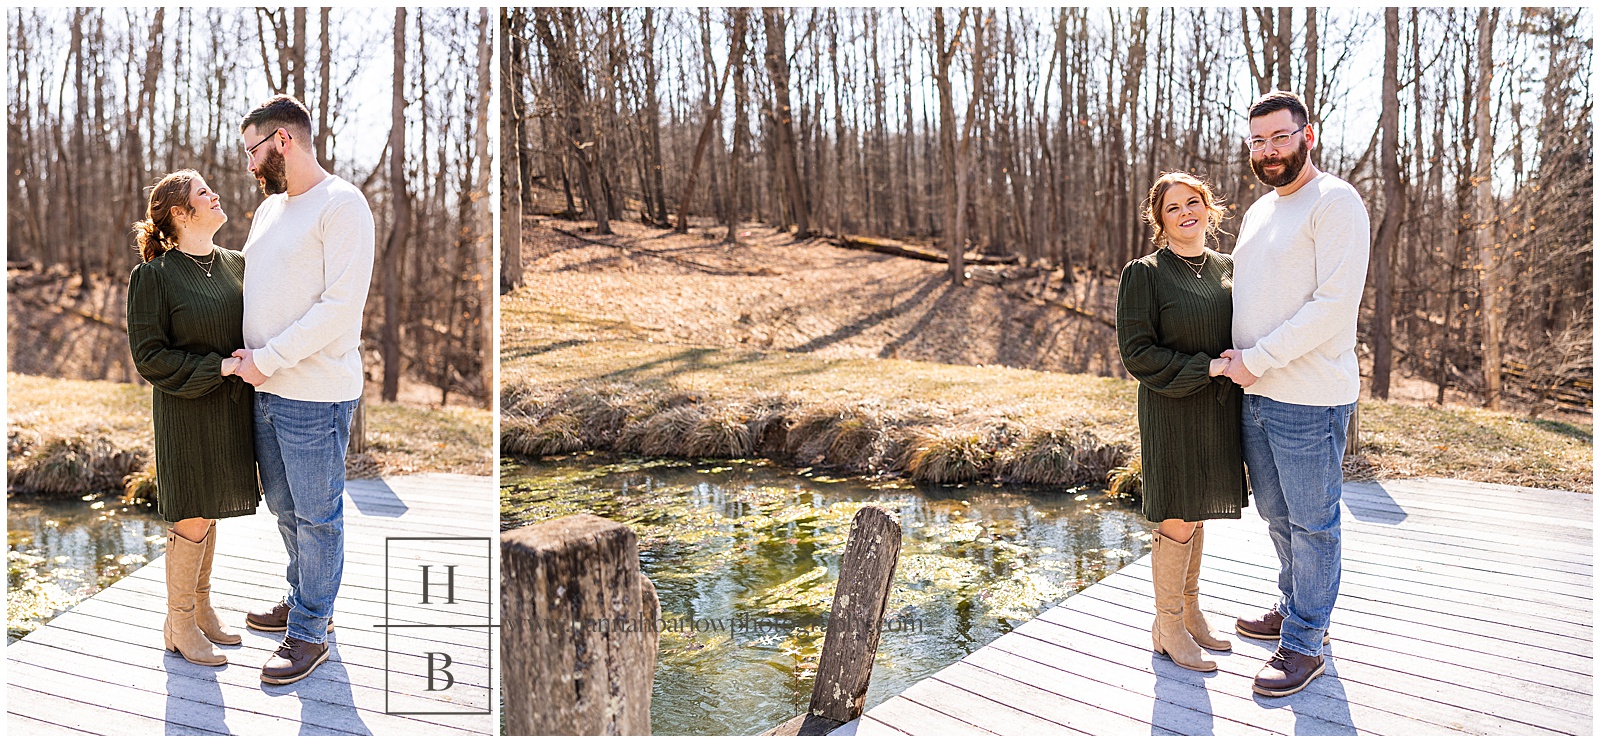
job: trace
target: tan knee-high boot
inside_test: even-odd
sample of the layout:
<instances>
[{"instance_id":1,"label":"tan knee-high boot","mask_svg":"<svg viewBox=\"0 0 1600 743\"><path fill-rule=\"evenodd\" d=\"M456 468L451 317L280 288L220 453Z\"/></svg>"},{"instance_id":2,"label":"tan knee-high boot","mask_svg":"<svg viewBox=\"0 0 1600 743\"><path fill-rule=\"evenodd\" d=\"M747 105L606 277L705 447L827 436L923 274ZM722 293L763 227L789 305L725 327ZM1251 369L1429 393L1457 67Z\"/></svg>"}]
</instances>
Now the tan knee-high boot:
<instances>
[{"instance_id":1,"label":"tan knee-high boot","mask_svg":"<svg viewBox=\"0 0 1600 743\"><path fill-rule=\"evenodd\" d=\"M202 543L203 551L197 578L196 587L195 619L198 627L208 640L219 645L236 645L242 642L242 636L232 632L230 627L224 624L212 606L209 600L213 558L215 553L217 521L212 520Z\"/></svg>"},{"instance_id":2,"label":"tan knee-high boot","mask_svg":"<svg viewBox=\"0 0 1600 743\"><path fill-rule=\"evenodd\" d=\"M224 665L227 661L225 657L214 652L214 647L201 632L195 622L195 588L204 549L203 544L190 541L169 529L167 535L167 544L165 565L168 611L163 627L164 644L167 650L179 652L190 662L208 666Z\"/></svg>"},{"instance_id":3,"label":"tan knee-high boot","mask_svg":"<svg viewBox=\"0 0 1600 743\"><path fill-rule=\"evenodd\" d=\"M1152 629L1152 642L1155 652L1166 654L1180 667L1198 671L1210 671L1216 668L1215 663L1203 657L1201 650L1184 626L1184 587L1193 542L1185 544L1167 538L1157 530L1154 534L1151 559L1156 611L1156 619Z\"/></svg>"},{"instance_id":4,"label":"tan knee-high boot","mask_svg":"<svg viewBox=\"0 0 1600 743\"><path fill-rule=\"evenodd\" d=\"M1216 635L1208 623L1199 605L1199 586L1198 581L1201 565L1205 531L1203 523L1199 523L1196 527L1189 542L1190 554L1185 582L1183 615L1185 628L1199 646L1212 651L1231 651L1231 642Z\"/></svg>"}]
</instances>

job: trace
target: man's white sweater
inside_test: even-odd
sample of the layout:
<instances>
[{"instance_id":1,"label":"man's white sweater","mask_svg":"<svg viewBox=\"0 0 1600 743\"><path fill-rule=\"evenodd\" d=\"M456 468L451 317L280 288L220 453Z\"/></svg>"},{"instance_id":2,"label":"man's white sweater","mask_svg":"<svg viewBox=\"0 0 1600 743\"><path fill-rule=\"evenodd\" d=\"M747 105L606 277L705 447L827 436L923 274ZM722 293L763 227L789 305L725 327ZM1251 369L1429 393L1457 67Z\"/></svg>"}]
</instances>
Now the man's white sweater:
<instances>
[{"instance_id":1,"label":"man's white sweater","mask_svg":"<svg viewBox=\"0 0 1600 743\"><path fill-rule=\"evenodd\" d=\"M1234 253L1232 337L1247 369L1261 378L1244 392L1291 404L1331 407L1357 402L1360 388L1359 367L1355 351L1357 320L1370 253L1369 218L1363 202L1353 185L1322 172L1292 194L1280 197L1275 190L1258 199L1245 214Z\"/></svg>"},{"instance_id":2,"label":"man's white sweater","mask_svg":"<svg viewBox=\"0 0 1600 743\"><path fill-rule=\"evenodd\" d=\"M359 350L363 312L373 271L375 227L371 211L360 189L331 174L311 189L298 195L277 194L267 197L256 210L244 252L246 263L244 286L244 340L254 352L254 363L269 379L256 390L295 400L318 402L340 402L358 399L363 387L362 361Z\"/></svg>"}]
</instances>

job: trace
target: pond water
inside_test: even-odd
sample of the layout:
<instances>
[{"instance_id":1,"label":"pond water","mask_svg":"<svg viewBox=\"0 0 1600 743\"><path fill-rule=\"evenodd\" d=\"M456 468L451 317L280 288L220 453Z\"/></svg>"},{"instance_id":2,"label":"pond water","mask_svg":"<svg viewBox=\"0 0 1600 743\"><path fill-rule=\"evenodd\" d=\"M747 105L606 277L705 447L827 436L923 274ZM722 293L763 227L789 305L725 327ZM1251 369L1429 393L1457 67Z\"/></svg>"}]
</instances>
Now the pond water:
<instances>
[{"instance_id":1,"label":"pond water","mask_svg":"<svg viewBox=\"0 0 1600 743\"><path fill-rule=\"evenodd\" d=\"M902 480L831 476L811 469L786 468L765 460L704 461L638 460L579 456L502 461L502 530L587 511L628 524L639 536L642 567L658 589L664 626L651 706L654 734L738 735L759 733L805 711L845 542L853 514L865 504L879 504L900 518L904 540L867 701L868 709L972 652L1086 586L1136 560L1148 550L1148 526L1131 502L1091 489L1044 489L978 484L956 487L919 486Z\"/></svg>"},{"instance_id":2,"label":"pond water","mask_svg":"<svg viewBox=\"0 0 1600 743\"><path fill-rule=\"evenodd\" d=\"M75 499L49 498L8 494L6 501L8 540L7 564L8 574L7 595L8 645L75 604L160 556L163 552L166 524L153 510L123 504L117 495L91 494Z\"/></svg>"}]
</instances>

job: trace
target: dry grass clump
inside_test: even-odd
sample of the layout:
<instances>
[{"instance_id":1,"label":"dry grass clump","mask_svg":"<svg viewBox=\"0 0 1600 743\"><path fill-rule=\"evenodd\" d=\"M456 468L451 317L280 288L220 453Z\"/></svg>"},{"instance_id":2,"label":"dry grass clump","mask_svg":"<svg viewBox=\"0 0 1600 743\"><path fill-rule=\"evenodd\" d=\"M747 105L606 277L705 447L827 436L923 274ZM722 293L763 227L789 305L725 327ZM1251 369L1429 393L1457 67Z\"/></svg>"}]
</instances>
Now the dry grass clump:
<instances>
[{"instance_id":1,"label":"dry grass clump","mask_svg":"<svg viewBox=\"0 0 1600 743\"><path fill-rule=\"evenodd\" d=\"M769 455L782 455L788 453L789 430L802 401L789 393L770 393L755 397L746 406L748 413L747 425L755 451Z\"/></svg>"},{"instance_id":2,"label":"dry grass clump","mask_svg":"<svg viewBox=\"0 0 1600 743\"><path fill-rule=\"evenodd\" d=\"M754 437L748 425L748 416L735 407L705 410L699 421L683 441L683 455L691 457L705 457L738 458L750 455L754 449Z\"/></svg>"},{"instance_id":3,"label":"dry grass clump","mask_svg":"<svg viewBox=\"0 0 1600 743\"><path fill-rule=\"evenodd\" d=\"M1098 444L1099 440L1086 430L1066 428L1055 428L1034 431L1024 437L1020 445L1003 453L996 467L996 475L1005 482L1046 485L1070 484L1088 481L1091 477L1083 456L1086 449Z\"/></svg>"},{"instance_id":4,"label":"dry grass clump","mask_svg":"<svg viewBox=\"0 0 1600 743\"><path fill-rule=\"evenodd\" d=\"M685 443L692 432L699 427L707 412L697 405L683 405L665 409L642 422L629 425L619 439L619 446L650 456L671 456L683 454L686 448Z\"/></svg>"},{"instance_id":5,"label":"dry grass clump","mask_svg":"<svg viewBox=\"0 0 1600 743\"><path fill-rule=\"evenodd\" d=\"M155 506L157 497L156 476L153 466L152 468L136 471L126 476L123 481L124 494L122 498L123 502L130 505L142 505Z\"/></svg>"},{"instance_id":6,"label":"dry grass clump","mask_svg":"<svg viewBox=\"0 0 1600 743\"><path fill-rule=\"evenodd\" d=\"M990 437L981 431L968 429L953 430L927 428L919 432L906 460L905 473L915 481L942 484L952 484L977 480L989 475L995 459L995 453Z\"/></svg>"},{"instance_id":7,"label":"dry grass clump","mask_svg":"<svg viewBox=\"0 0 1600 743\"><path fill-rule=\"evenodd\" d=\"M62 493L76 494L120 487L127 476L143 467L149 452L142 446L123 446L105 436L93 434L75 434L47 440L30 456L8 461L10 488L17 492Z\"/></svg>"},{"instance_id":8,"label":"dry grass clump","mask_svg":"<svg viewBox=\"0 0 1600 743\"><path fill-rule=\"evenodd\" d=\"M502 417L502 446L505 451L532 456L541 456L581 451L586 448L582 435L583 423L578 417L569 413L558 413L539 420L520 414L512 414Z\"/></svg>"},{"instance_id":9,"label":"dry grass clump","mask_svg":"<svg viewBox=\"0 0 1600 743\"><path fill-rule=\"evenodd\" d=\"M786 447L790 453L802 461L827 464L857 471L869 469L884 427L881 415L875 410L864 405L827 402L797 411L794 421L788 429Z\"/></svg>"},{"instance_id":10,"label":"dry grass clump","mask_svg":"<svg viewBox=\"0 0 1600 743\"><path fill-rule=\"evenodd\" d=\"M1124 464L1111 470L1108 475L1107 489L1110 493L1142 496L1142 466L1140 457L1133 457Z\"/></svg>"}]
</instances>

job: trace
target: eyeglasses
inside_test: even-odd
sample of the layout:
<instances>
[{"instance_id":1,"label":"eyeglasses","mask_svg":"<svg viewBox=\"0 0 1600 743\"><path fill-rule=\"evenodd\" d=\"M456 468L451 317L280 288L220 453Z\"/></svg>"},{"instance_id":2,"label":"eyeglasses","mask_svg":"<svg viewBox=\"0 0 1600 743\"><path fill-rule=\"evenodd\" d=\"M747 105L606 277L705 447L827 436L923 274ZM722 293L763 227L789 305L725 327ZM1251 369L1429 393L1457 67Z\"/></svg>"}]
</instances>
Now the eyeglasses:
<instances>
[{"instance_id":1,"label":"eyeglasses","mask_svg":"<svg viewBox=\"0 0 1600 743\"><path fill-rule=\"evenodd\" d=\"M267 142L276 136L278 130L276 128L275 130L259 141L246 149L247 157L253 157L253 152L263 144Z\"/></svg>"},{"instance_id":2,"label":"eyeglasses","mask_svg":"<svg viewBox=\"0 0 1600 743\"><path fill-rule=\"evenodd\" d=\"M1287 146L1294 135L1306 128L1309 122L1288 133L1275 135L1269 138L1254 137L1246 139L1245 143L1250 151L1255 152L1263 151L1269 142L1275 149Z\"/></svg>"}]
</instances>

